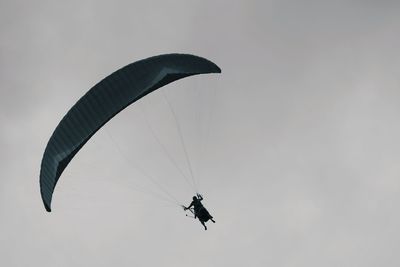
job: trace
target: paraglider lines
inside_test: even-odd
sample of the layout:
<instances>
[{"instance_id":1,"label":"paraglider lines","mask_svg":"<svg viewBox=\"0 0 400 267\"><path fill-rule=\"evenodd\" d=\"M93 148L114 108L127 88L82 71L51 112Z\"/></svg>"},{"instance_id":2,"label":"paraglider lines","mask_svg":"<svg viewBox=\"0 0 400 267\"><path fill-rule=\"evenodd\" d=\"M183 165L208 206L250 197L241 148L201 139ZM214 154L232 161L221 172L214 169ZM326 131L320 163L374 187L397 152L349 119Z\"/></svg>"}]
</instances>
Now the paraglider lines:
<instances>
[{"instance_id":1,"label":"paraglider lines","mask_svg":"<svg viewBox=\"0 0 400 267\"><path fill-rule=\"evenodd\" d=\"M183 148L184 152L188 167L189 167L190 174L192 178L194 188L197 194L197 187L195 178L193 172L190 159L187 151L183 136L182 131L180 127L179 121L178 121L176 113L168 99L168 98L164 90L161 90L164 98L168 105L175 122L176 128L177 128L180 139L181 144Z\"/></svg>"},{"instance_id":2,"label":"paraglider lines","mask_svg":"<svg viewBox=\"0 0 400 267\"><path fill-rule=\"evenodd\" d=\"M133 169L137 170L140 172L146 177L154 184L164 193L170 198L169 203L173 203L179 205L180 205L178 200L162 186L151 176L136 164L135 165L135 169L132 165L132 163L124 153L118 144L107 130L108 129L105 129L107 134L112 142L113 142L119 153L127 162L129 166ZM158 196L159 198L161 197L162 199L167 200L167 199L153 192L151 192L154 196Z\"/></svg>"},{"instance_id":3,"label":"paraglider lines","mask_svg":"<svg viewBox=\"0 0 400 267\"><path fill-rule=\"evenodd\" d=\"M192 189L194 185L191 185L190 180L184 173L175 160L169 152L165 146L161 141L155 132L148 119L147 116L146 112L143 107L140 106L141 112L142 110L144 121L145 119L146 124L153 136L157 142L161 147L164 153L175 167L184 179L189 188Z\"/></svg>"}]
</instances>

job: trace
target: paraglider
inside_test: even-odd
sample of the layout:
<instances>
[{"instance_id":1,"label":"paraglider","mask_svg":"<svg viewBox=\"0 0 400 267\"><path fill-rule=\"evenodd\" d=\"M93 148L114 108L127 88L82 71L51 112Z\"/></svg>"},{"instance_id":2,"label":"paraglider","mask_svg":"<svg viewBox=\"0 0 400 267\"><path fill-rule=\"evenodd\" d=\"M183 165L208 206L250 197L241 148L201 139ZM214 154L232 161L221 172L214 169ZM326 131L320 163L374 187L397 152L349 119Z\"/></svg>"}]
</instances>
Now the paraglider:
<instances>
[{"instance_id":1,"label":"paraglider","mask_svg":"<svg viewBox=\"0 0 400 267\"><path fill-rule=\"evenodd\" d=\"M203 205L201 202L203 199L202 195L198 194L196 195L198 196L193 196L192 201L188 207L183 206L184 210L190 210L193 214L195 219L198 218L201 224L204 226L205 230L207 230L207 226L204 224L209 220L211 220L214 224L215 222L215 221L208 211Z\"/></svg>"},{"instance_id":2,"label":"paraglider","mask_svg":"<svg viewBox=\"0 0 400 267\"><path fill-rule=\"evenodd\" d=\"M159 88L177 80L193 75L215 73L221 73L220 67L205 58L187 54L166 54L152 57L132 63L118 70L105 78L93 87L70 109L57 126L48 142L42 159L40 173L40 192L46 210L50 212L54 189L61 175L70 162L78 152L100 128L121 111L139 99Z\"/></svg>"}]
</instances>

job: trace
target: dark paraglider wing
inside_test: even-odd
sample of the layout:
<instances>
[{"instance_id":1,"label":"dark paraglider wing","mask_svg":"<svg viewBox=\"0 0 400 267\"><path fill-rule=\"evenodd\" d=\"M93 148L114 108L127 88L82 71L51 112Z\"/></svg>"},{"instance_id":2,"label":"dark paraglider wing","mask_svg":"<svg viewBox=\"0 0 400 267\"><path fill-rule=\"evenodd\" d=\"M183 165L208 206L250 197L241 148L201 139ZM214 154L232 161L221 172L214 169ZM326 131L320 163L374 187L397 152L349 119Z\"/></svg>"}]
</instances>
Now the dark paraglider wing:
<instances>
[{"instance_id":1,"label":"dark paraglider wing","mask_svg":"<svg viewBox=\"0 0 400 267\"><path fill-rule=\"evenodd\" d=\"M104 124L129 105L155 90L176 80L193 75L211 73L221 73L220 68L209 60L197 56L185 54L167 54L153 57L132 63L116 71L101 81L92 88L71 108L58 125L52 135L46 147L42 160L40 174L40 187L42 199L46 210L50 212L53 193L58 180L64 170L75 155L85 144Z\"/></svg>"}]
</instances>

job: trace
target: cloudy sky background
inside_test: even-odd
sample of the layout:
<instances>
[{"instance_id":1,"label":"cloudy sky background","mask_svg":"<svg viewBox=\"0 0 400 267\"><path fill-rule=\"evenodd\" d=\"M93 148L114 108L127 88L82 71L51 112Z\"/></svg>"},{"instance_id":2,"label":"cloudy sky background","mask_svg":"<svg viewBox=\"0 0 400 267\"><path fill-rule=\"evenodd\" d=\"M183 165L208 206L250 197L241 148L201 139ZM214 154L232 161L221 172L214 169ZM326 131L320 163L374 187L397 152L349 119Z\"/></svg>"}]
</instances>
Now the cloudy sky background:
<instances>
[{"instance_id":1,"label":"cloudy sky background","mask_svg":"<svg viewBox=\"0 0 400 267\"><path fill-rule=\"evenodd\" d=\"M399 266L400 236L399 232L400 178L400 72L400 4L396 1L97 1L2 1L0 8L0 266L353 266ZM79 153L62 176L54 197L52 214L45 211L40 198L38 178L41 158L50 135L64 114L88 89L110 73L131 62L154 55L173 52L190 53L208 58L222 67L222 74L193 77L171 84L130 107L105 126ZM204 231L199 223L185 216L184 212L155 196L150 191L160 192L139 169L145 170L181 202L188 203L192 194L151 134L148 123L185 173L189 173L175 123L164 98L164 92L176 112L194 173L207 206L217 222Z\"/></svg>"}]
</instances>

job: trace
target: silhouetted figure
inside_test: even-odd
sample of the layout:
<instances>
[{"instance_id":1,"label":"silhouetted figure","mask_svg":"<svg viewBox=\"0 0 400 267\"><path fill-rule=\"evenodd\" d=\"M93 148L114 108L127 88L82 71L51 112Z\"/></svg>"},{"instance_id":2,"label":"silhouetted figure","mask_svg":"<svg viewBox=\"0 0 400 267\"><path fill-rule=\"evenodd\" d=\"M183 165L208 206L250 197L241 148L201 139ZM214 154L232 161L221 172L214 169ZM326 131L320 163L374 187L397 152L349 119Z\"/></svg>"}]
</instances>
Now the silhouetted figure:
<instances>
[{"instance_id":1,"label":"silhouetted figure","mask_svg":"<svg viewBox=\"0 0 400 267\"><path fill-rule=\"evenodd\" d=\"M194 213L194 218L198 218L202 225L204 226L205 230L207 230L207 228L205 224L208 220L210 220L214 223L215 223L215 219L214 221L213 218L209 213L206 208L202 205L201 200L202 202L203 198L200 194L197 194L197 198L196 196L193 196L193 200L189 206L183 208L186 210L191 209L189 208L193 207Z\"/></svg>"}]
</instances>

